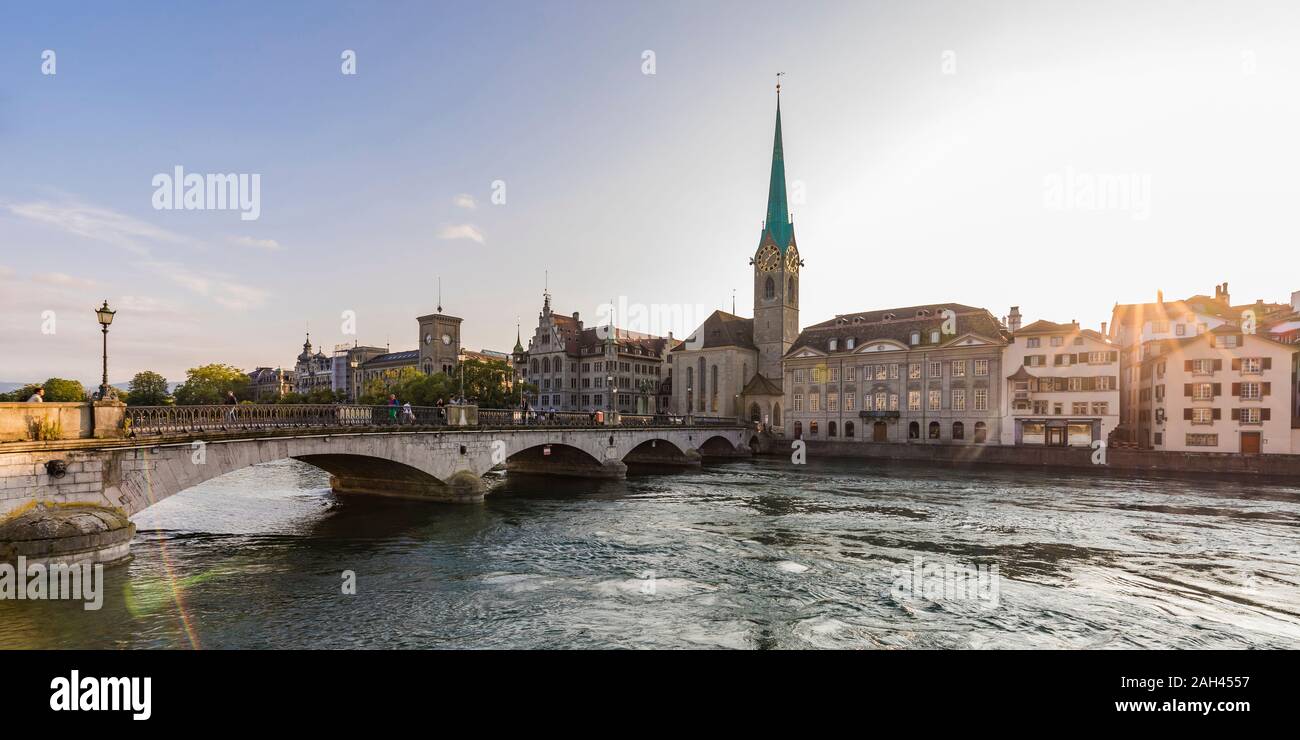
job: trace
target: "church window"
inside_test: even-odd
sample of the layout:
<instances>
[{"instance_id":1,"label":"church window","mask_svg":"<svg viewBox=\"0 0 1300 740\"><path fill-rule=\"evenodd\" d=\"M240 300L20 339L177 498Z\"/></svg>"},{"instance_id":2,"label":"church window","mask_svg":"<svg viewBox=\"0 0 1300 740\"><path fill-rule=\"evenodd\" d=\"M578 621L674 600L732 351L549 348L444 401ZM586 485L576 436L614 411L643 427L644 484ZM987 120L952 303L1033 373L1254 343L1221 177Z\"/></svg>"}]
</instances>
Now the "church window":
<instances>
[{"instance_id":1,"label":"church window","mask_svg":"<svg viewBox=\"0 0 1300 740\"><path fill-rule=\"evenodd\" d=\"M774 298L775 291L774 280L770 277L768 277L765 282L764 297L769 300Z\"/></svg>"}]
</instances>

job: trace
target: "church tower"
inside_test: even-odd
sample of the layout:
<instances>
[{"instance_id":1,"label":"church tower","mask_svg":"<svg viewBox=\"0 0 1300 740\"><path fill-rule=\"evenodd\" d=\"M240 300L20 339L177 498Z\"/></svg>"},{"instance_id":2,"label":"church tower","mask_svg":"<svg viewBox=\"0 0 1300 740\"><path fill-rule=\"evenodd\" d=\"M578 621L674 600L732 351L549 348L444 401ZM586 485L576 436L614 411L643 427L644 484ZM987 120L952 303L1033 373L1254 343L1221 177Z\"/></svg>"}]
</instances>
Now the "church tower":
<instances>
[{"instance_id":1,"label":"church tower","mask_svg":"<svg viewBox=\"0 0 1300 740\"><path fill-rule=\"evenodd\" d=\"M757 371L780 387L782 380L782 357L799 335L798 306L800 269L803 265L796 246L793 224L788 211L779 98L780 86L778 82L776 120L767 211L757 251L751 261L754 272L754 306L753 341L759 352Z\"/></svg>"}]
</instances>

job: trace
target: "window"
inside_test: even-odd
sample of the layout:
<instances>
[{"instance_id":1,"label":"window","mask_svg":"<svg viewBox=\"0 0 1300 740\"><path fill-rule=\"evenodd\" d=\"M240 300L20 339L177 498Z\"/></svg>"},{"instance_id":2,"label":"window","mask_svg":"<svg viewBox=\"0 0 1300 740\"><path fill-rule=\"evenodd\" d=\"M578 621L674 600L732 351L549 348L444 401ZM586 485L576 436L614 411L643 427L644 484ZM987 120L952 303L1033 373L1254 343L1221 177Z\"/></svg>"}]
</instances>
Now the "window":
<instances>
[{"instance_id":1,"label":"window","mask_svg":"<svg viewBox=\"0 0 1300 740\"><path fill-rule=\"evenodd\" d=\"M934 440L938 440L941 438L940 433L940 424L936 421L931 421L928 426L928 438Z\"/></svg>"},{"instance_id":2,"label":"window","mask_svg":"<svg viewBox=\"0 0 1300 740\"><path fill-rule=\"evenodd\" d=\"M803 402L804 398L802 393L795 393L793 399L793 411L799 412L803 410Z\"/></svg>"},{"instance_id":3,"label":"window","mask_svg":"<svg viewBox=\"0 0 1300 740\"><path fill-rule=\"evenodd\" d=\"M1083 378L1079 377L1071 377L1067 379L1067 386L1069 391L1081 391L1083 388Z\"/></svg>"},{"instance_id":4,"label":"window","mask_svg":"<svg viewBox=\"0 0 1300 740\"><path fill-rule=\"evenodd\" d=\"M839 368L833 367L829 369L829 379L831 383L835 383L839 382Z\"/></svg>"},{"instance_id":5,"label":"window","mask_svg":"<svg viewBox=\"0 0 1300 740\"><path fill-rule=\"evenodd\" d=\"M988 411L988 389L975 389L974 394L974 411Z\"/></svg>"},{"instance_id":6,"label":"window","mask_svg":"<svg viewBox=\"0 0 1300 740\"><path fill-rule=\"evenodd\" d=\"M846 382L854 382L856 379L856 366L850 366L845 369L845 378Z\"/></svg>"},{"instance_id":7,"label":"window","mask_svg":"<svg viewBox=\"0 0 1300 740\"><path fill-rule=\"evenodd\" d=\"M915 346L920 344L920 332L915 331L910 334L910 344Z\"/></svg>"},{"instance_id":8,"label":"window","mask_svg":"<svg viewBox=\"0 0 1300 740\"><path fill-rule=\"evenodd\" d=\"M974 442L978 444L986 442L987 437L987 428L986 423L982 421L978 421L975 425Z\"/></svg>"},{"instance_id":9,"label":"window","mask_svg":"<svg viewBox=\"0 0 1300 740\"><path fill-rule=\"evenodd\" d=\"M952 363L951 373L953 377L965 377L966 373L966 360L954 360Z\"/></svg>"},{"instance_id":10,"label":"window","mask_svg":"<svg viewBox=\"0 0 1300 740\"><path fill-rule=\"evenodd\" d=\"M1033 404L1032 409L1033 413L1039 415L1046 415L1048 411L1049 402L1045 400L1036 400L1031 403Z\"/></svg>"},{"instance_id":11,"label":"window","mask_svg":"<svg viewBox=\"0 0 1300 740\"><path fill-rule=\"evenodd\" d=\"M1207 375L1213 373L1213 361L1208 359L1197 359L1191 361L1191 370L1194 375Z\"/></svg>"},{"instance_id":12,"label":"window","mask_svg":"<svg viewBox=\"0 0 1300 740\"><path fill-rule=\"evenodd\" d=\"M964 423L959 421L952 424L952 438L955 440L960 440L964 439Z\"/></svg>"},{"instance_id":13,"label":"window","mask_svg":"<svg viewBox=\"0 0 1300 740\"><path fill-rule=\"evenodd\" d=\"M1177 324L1175 327L1175 332L1176 336L1180 337L1185 336L1186 332L1186 326L1183 324Z\"/></svg>"},{"instance_id":14,"label":"window","mask_svg":"<svg viewBox=\"0 0 1300 740\"><path fill-rule=\"evenodd\" d=\"M1058 416L1063 415L1064 411L1064 406L1063 402L1055 402L1053 405L1053 414Z\"/></svg>"},{"instance_id":15,"label":"window","mask_svg":"<svg viewBox=\"0 0 1300 740\"><path fill-rule=\"evenodd\" d=\"M987 376L989 372L989 361L986 359L978 359L974 361L974 375L978 377L981 376Z\"/></svg>"},{"instance_id":16,"label":"window","mask_svg":"<svg viewBox=\"0 0 1300 740\"><path fill-rule=\"evenodd\" d=\"M1108 357L1109 353L1100 351L1096 352L1088 352L1088 364L1106 364L1108 361Z\"/></svg>"},{"instance_id":17,"label":"window","mask_svg":"<svg viewBox=\"0 0 1300 740\"><path fill-rule=\"evenodd\" d=\"M929 377L934 378L942 377L942 363L938 362L930 362L929 364L928 371Z\"/></svg>"},{"instance_id":18,"label":"window","mask_svg":"<svg viewBox=\"0 0 1300 740\"><path fill-rule=\"evenodd\" d=\"M1092 404L1092 415L1104 416L1109 415L1109 407L1108 402L1100 401L1101 402L1095 401Z\"/></svg>"},{"instance_id":19,"label":"window","mask_svg":"<svg viewBox=\"0 0 1300 740\"><path fill-rule=\"evenodd\" d=\"M834 392L827 392L827 405L826 410L829 412L837 412L838 410L839 400L838 393Z\"/></svg>"},{"instance_id":20,"label":"window","mask_svg":"<svg viewBox=\"0 0 1300 740\"><path fill-rule=\"evenodd\" d=\"M855 338L850 337L846 339L846 349L850 350L854 349L855 345ZM852 436L850 435L846 433L846 436Z\"/></svg>"},{"instance_id":21,"label":"window","mask_svg":"<svg viewBox=\"0 0 1300 740\"><path fill-rule=\"evenodd\" d=\"M806 374L804 369L801 368L794 371L794 379L796 383L802 383L806 382Z\"/></svg>"},{"instance_id":22,"label":"window","mask_svg":"<svg viewBox=\"0 0 1300 740\"><path fill-rule=\"evenodd\" d=\"M933 344L938 344L940 341L940 332L937 330L932 330L930 337L930 342Z\"/></svg>"},{"instance_id":23,"label":"window","mask_svg":"<svg viewBox=\"0 0 1300 740\"><path fill-rule=\"evenodd\" d=\"M1193 400L1212 400L1214 396L1213 391L1213 384L1209 383L1193 384Z\"/></svg>"},{"instance_id":24,"label":"window","mask_svg":"<svg viewBox=\"0 0 1300 740\"><path fill-rule=\"evenodd\" d=\"M1190 433L1186 435L1186 446L1211 447L1218 446L1218 434L1192 434Z\"/></svg>"},{"instance_id":25,"label":"window","mask_svg":"<svg viewBox=\"0 0 1300 740\"><path fill-rule=\"evenodd\" d=\"M966 390L963 388L955 388L951 392L952 409L958 411L964 411L966 407Z\"/></svg>"},{"instance_id":26,"label":"window","mask_svg":"<svg viewBox=\"0 0 1300 740\"><path fill-rule=\"evenodd\" d=\"M855 424L851 421L847 421L844 425L844 437L850 439L854 438L855 434Z\"/></svg>"},{"instance_id":27,"label":"window","mask_svg":"<svg viewBox=\"0 0 1300 740\"><path fill-rule=\"evenodd\" d=\"M844 406L845 411L851 411L855 410L855 393L845 393Z\"/></svg>"},{"instance_id":28,"label":"window","mask_svg":"<svg viewBox=\"0 0 1300 740\"><path fill-rule=\"evenodd\" d=\"M876 410L881 411L885 411L887 408L887 394L882 392L883 393L877 393L875 397L875 402ZM897 407L895 402L894 409L896 410Z\"/></svg>"},{"instance_id":29,"label":"window","mask_svg":"<svg viewBox=\"0 0 1300 740\"><path fill-rule=\"evenodd\" d=\"M889 411L899 411L899 398L898 394L890 394L889 399Z\"/></svg>"},{"instance_id":30,"label":"window","mask_svg":"<svg viewBox=\"0 0 1300 740\"><path fill-rule=\"evenodd\" d=\"M1111 377L1107 376L1099 376L1095 378L1095 390L1111 390Z\"/></svg>"},{"instance_id":31,"label":"window","mask_svg":"<svg viewBox=\"0 0 1300 740\"><path fill-rule=\"evenodd\" d=\"M1080 336L1073 339L1072 344L1076 346L1082 346L1084 343L1083 337Z\"/></svg>"},{"instance_id":32,"label":"window","mask_svg":"<svg viewBox=\"0 0 1300 740\"><path fill-rule=\"evenodd\" d=\"M921 378L921 363L910 363L909 366L908 375L909 379L917 379Z\"/></svg>"},{"instance_id":33,"label":"window","mask_svg":"<svg viewBox=\"0 0 1300 740\"><path fill-rule=\"evenodd\" d=\"M1258 400L1261 398L1260 391L1260 384L1256 382L1244 382L1240 384L1240 399L1245 400Z\"/></svg>"},{"instance_id":34,"label":"window","mask_svg":"<svg viewBox=\"0 0 1300 740\"><path fill-rule=\"evenodd\" d=\"M828 437L832 438L837 437L837 425L835 421L830 421L828 424Z\"/></svg>"},{"instance_id":35,"label":"window","mask_svg":"<svg viewBox=\"0 0 1300 740\"><path fill-rule=\"evenodd\" d=\"M1239 410L1239 419L1242 424L1261 424L1261 409L1257 407L1251 407L1249 408L1243 408Z\"/></svg>"},{"instance_id":36,"label":"window","mask_svg":"<svg viewBox=\"0 0 1300 740\"><path fill-rule=\"evenodd\" d=\"M1056 347L1063 346L1063 336L1052 336L1050 339L1051 346Z\"/></svg>"},{"instance_id":37,"label":"window","mask_svg":"<svg viewBox=\"0 0 1300 740\"><path fill-rule=\"evenodd\" d=\"M1216 345L1225 348L1234 348L1238 346L1238 339L1236 335L1228 334L1230 335L1224 335L1219 337Z\"/></svg>"},{"instance_id":38,"label":"window","mask_svg":"<svg viewBox=\"0 0 1300 740\"><path fill-rule=\"evenodd\" d=\"M828 350L833 352L837 350L838 343L837 339L833 338L829 340ZM834 436L833 433L829 436Z\"/></svg>"},{"instance_id":39,"label":"window","mask_svg":"<svg viewBox=\"0 0 1300 740\"><path fill-rule=\"evenodd\" d=\"M1191 420L1193 424L1213 424L1213 409L1209 408L1193 408Z\"/></svg>"},{"instance_id":40,"label":"window","mask_svg":"<svg viewBox=\"0 0 1300 740\"><path fill-rule=\"evenodd\" d=\"M921 404L920 391L908 391L908 409L912 411L919 411L921 408Z\"/></svg>"},{"instance_id":41,"label":"window","mask_svg":"<svg viewBox=\"0 0 1300 740\"><path fill-rule=\"evenodd\" d=\"M1026 348L1037 348L1041 347L1041 337L1031 337L1026 340Z\"/></svg>"},{"instance_id":42,"label":"window","mask_svg":"<svg viewBox=\"0 0 1300 740\"><path fill-rule=\"evenodd\" d=\"M1089 402L1079 402L1077 401L1072 403L1072 415L1087 415L1089 410Z\"/></svg>"},{"instance_id":43,"label":"window","mask_svg":"<svg viewBox=\"0 0 1300 740\"><path fill-rule=\"evenodd\" d=\"M774 298L775 290L774 282L772 278L768 277L765 282L764 295L764 299L770 300Z\"/></svg>"},{"instance_id":44,"label":"window","mask_svg":"<svg viewBox=\"0 0 1300 740\"><path fill-rule=\"evenodd\" d=\"M818 436L818 421L815 420L810 422L809 428L810 436Z\"/></svg>"},{"instance_id":45,"label":"window","mask_svg":"<svg viewBox=\"0 0 1300 740\"><path fill-rule=\"evenodd\" d=\"M1168 333L1170 326L1170 322L1166 320L1162 321L1156 321L1152 322L1152 329L1153 333Z\"/></svg>"},{"instance_id":46,"label":"window","mask_svg":"<svg viewBox=\"0 0 1300 740\"><path fill-rule=\"evenodd\" d=\"M908 435L908 439L920 439L920 427L918 422L914 421L909 424Z\"/></svg>"},{"instance_id":47,"label":"window","mask_svg":"<svg viewBox=\"0 0 1300 740\"><path fill-rule=\"evenodd\" d=\"M820 400L819 394L815 393L809 395L809 412L819 412Z\"/></svg>"},{"instance_id":48,"label":"window","mask_svg":"<svg viewBox=\"0 0 1300 740\"><path fill-rule=\"evenodd\" d=\"M887 366L883 365L877 365L875 368L874 377L878 380L885 380L887 376ZM895 368L894 373L894 377L896 377L896 366L890 366Z\"/></svg>"},{"instance_id":49,"label":"window","mask_svg":"<svg viewBox=\"0 0 1300 740\"><path fill-rule=\"evenodd\" d=\"M1242 358L1241 363L1241 372L1244 374L1258 374L1262 372L1262 362L1261 358L1253 357L1251 358Z\"/></svg>"},{"instance_id":50,"label":"window","mask_svg":"<svg viewBox=\"0 0 1300 740\"><path fill-rule=\"evenodd\" d=\"M930 390L928 396L928 406L929 410L936 411L941 409L941 400L942 394L940 390Z\"/></svg>"}]
</instances>

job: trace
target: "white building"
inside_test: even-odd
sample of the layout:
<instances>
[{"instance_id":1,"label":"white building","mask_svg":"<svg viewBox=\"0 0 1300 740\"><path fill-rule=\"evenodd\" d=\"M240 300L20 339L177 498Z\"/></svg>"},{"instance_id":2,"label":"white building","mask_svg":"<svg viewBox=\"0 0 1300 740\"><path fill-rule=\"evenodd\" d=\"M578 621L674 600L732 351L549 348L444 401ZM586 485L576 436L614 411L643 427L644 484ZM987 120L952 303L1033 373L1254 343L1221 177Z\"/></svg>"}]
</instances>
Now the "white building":
<instances>
[{"instance_id":1,"label":"white building","mask_svg":"<svg viewBox=\"0 0 1300 740\"><path fill-rule=\"evenodd\" d=\"M1002 397L1002 445L1075 446L1090 447L1094 441L1107 441L1118 424L1120 400L1119 381L1119 350L1100 332L1081 328L1077 323L1061 324L1040 320L1011 333L1010 343L1003 350L1003 366L1008 372Z\"/></svg>"}]
</instances>

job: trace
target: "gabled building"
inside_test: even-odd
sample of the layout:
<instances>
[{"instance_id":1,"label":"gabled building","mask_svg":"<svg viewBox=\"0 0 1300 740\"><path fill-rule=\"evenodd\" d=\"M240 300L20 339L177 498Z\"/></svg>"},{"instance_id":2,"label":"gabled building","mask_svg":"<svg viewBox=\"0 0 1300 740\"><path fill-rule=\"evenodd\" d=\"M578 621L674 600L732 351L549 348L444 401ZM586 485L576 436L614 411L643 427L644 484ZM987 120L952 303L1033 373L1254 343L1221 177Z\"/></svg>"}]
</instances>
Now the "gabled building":
<instances>
[{"instance_id":1,"label":"gabled building","mask_svg":"<svg viewBox=\"0 0 1300 740\"><path fill-rule=\"evenodd\" d=\"M1137 432L1139 445L1156 450L1253 454L1280 454L1300 452L1300 411L1297 407L1295 382L1299 346L1281 343L1261 334L1243 333L1238 327L1226 324L1198 335L1179 339L1153 340L1144 345L1138 383Z\"/></svg>"},{"instance_id":2,"label":"gabled building","mask_svg":"<svg viewBox=\"0 0 1300 740\"><path fill-rule=\"evenodd\" d=\"M250 382L249 390L253 401L259 403L274 403L288 393L292 392L294 388L292 373L279 368L259 367L248 373Z\"/></svg>"},{"instance_id":3,"label":"gabled building","mask_svg":"<svg viewBox=\"0 0 1300 740\"><path fill-rule=\"evenodd\" d=\"M945 303L845 314L803 329L784 358L783 387L789 406L785 419L785 433L793 438L926 444L998 444L1002 437L1003 348L1007 345L1006 329L988 310L954 303Z\"/></svg>"},{"instance_id":4,"label":"gabled building","mask_svg":"<svg viewBox=\"0 0 1300 740\"><path fill-rule=\"evenodd\" d=\"M1007 370L1002 395L1002 445L1092 447L1094 442L1107 442L1119 422L1119 351L1101 332L1081 328L1077 322L1064 324L1041 320L1012 332L1004 352L1003 367ZM1016 306L1011 315L1018 316L1019 312Z\"/></svg>"},{"instance_id":5,"label":"gabled building","mask_svg":"<svg viewBox=\"0 0 1300 740\"><path fill-rule=\"evenodd\" d=\"M538 326L525 351L518 341L515 350L519 379L535 386L536 390L527 401L538 410L575 411L615 410L630 414L652 414L658 412L659 388L666 374L667 354L673 342L672 337L660 337L610 326L585 327L578 312L566 315L552 311L550 294L546 291L538 320Z\"/></svg>"}]
</instances>

